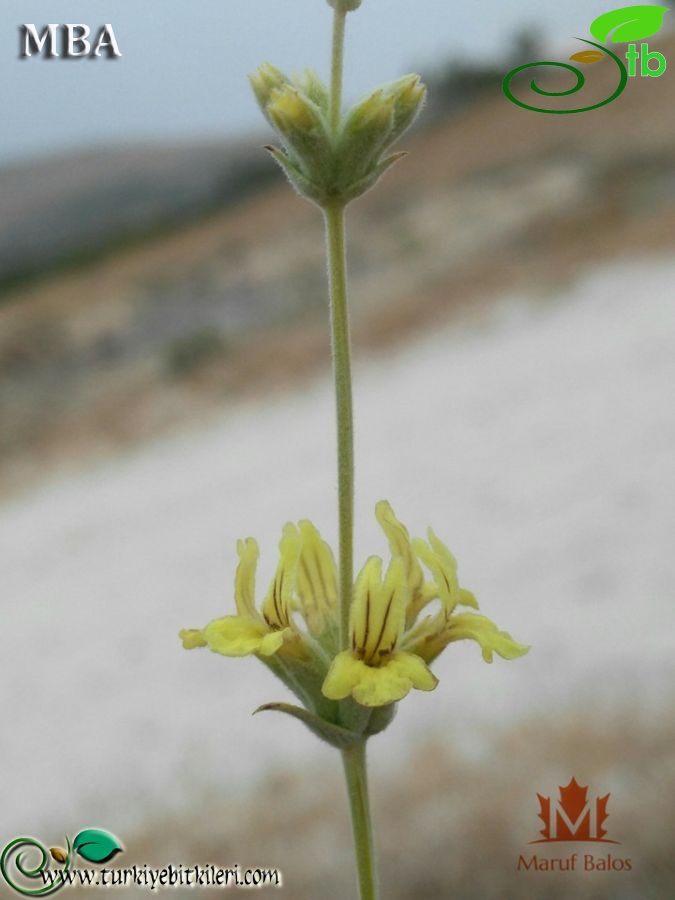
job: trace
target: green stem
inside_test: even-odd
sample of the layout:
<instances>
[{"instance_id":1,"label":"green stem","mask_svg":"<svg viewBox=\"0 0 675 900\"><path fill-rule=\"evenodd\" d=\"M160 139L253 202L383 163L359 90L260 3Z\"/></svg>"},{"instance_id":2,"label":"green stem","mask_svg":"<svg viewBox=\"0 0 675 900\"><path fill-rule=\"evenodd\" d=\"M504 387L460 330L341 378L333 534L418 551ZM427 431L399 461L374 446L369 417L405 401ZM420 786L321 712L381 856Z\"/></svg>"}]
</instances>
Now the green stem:
<instances>
[{"instance_id":1,"label":"green stem","mask_svg":"<svg viewBox=\"0 0 675 900\"><path fill-rule=\"evenodd\" d=\"M354 469L353 418L349 322L347 299L344 207L333 204L325 209L327 239L331 313L331 331L335 386L337 421L339 537L340 627L340 645L343 650L349 647L349 614L352 600L353 568Z\"/></svg>"},{"instance_id":2,"label":"green stem","mask_svg":"<svg viewBox=\"0 0 675 900\"><path fill-rule=\"evenodd\" d=\"M377 900L377 883L374 857L373 838L368 793L365 746L365 741L342 751L344 767L349 797L358 870L358 875L361 900Z\"/></svg>"},{"instance_id":3,"label":"green stem","mask_svg":"<svg viewBox=\"0 0 675 900\"><path fill-rule=\"evenodd\" d=\"M339 533L340 631L340 645L344 650L349 648L349 620L353 586L354 457L353 440L353 416L349 319L348 314L344 203L336 202L325 207L331 316L331 336L334 370L337 422ZM343 760L350 805L361 900L378 900L367 780L365 740L342 751ZM330 105L330 117L333 134L338 132L341 119L345 26L347 13L336 10L334 18Z\"/></svg>"},{"instance_id":4,"label":"green stem","mask_svg":"<svg viewBox=\"0 0 675 900\"><path fill-rule=\"evenodd\" d=\"M336 8L334 15L332 53L331 82L330 109L330 119L333 132L337 131L340 123L342 100L342 88L344 61L344 51L345 31L347 12L341 12Z\"/></svg>"}]
</instances>

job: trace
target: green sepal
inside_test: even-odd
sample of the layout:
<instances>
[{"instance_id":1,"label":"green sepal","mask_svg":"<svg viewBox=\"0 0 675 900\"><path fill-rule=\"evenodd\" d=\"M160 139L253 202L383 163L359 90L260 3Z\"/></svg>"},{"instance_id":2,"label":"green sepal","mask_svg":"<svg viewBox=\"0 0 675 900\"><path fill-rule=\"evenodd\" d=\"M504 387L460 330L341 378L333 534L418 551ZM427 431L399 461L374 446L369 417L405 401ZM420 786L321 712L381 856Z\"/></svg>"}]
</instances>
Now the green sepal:
<instances>
[{"instance_id":1,"label":"green sepal","mask_svg":"<svg viewBox=\"0 0 675 900\"><path fill-rule=\"evenodd\" d=\"M339 719L347 729L361 735L365 733L373 710L358 703L352 697L348 697L339 701Z\"/></svg>"},{"instance_id":2,"label":"green sepal","mask_svg":"<svg viewBox=\"0 0 675 900\"><path fill-rule=\"evenodd\" d=\"M380 733L386 729L394 719L397 709L397 704L393 703L389 705L373 708L371 716L367 726L364 732L365 736L372 736Z\"/></svg>"},{"instance_id":3,"label":"green sepal","mask_svg":"<svg viewBox=\"0 0 675 900\"><path fill-rule=\"evenodd\" d=\"M342 750L362 740L362 736L358 734L333 723L328 722L304 708L285 703L268 703L260 706L254 711L254 715L263 711L275 711L284 713L293 717L304 723L312 733L332 746Z\"/></svg>"},{"instance_id":4,"label":"green sepal","mask_svg":"<svg viewBox=\"0 0 675 900\"><path fill-rule=\"evenodd\" d=\"M303 171L314 174L315 180L331 168L333 150L329 127L321 108L302 90L291 85L285 89L276 91L267 107L267 113L287 149L300 161Z\"/></svg>"},{"instance_id":5,"label":"green sepal","mask_svg":"<svg viewBox=\"0 0 675 900\"><path fill-rule=\"evenodd\" d=\"M278 148L268 145L265 148L278 164L295 190L302 196L320 204L324 198L324 194L307 178L299 167L288 155Z\"/></svg>"},{"instance_id":6,"label":"green sepal","mask_svg":"<svg viewBox=\"0 0 675 900\"><path fill-rule=\"evenodd\" d=\"M349 730L359 734L363 737L369 737L384 731L391 724L397 709L397 704L393 703L379 707L366 707L349 697L339 702L339 711L340 719Z\"/></svg>"},{"instance_id":7,"label":"green sepal","mask_svg":"<svg viewBox=\"0 0 675 900\"><path fill-rule=\"evenodd\" d=\"M347 202L360 196L370 189L380 178L383 174L397 162L408 155L408 151L401 151L391 155L380 163L367 175L360 180L350 186L340 198Z\"/></svg>"},{"instance_id":8,"label":"green sepal","mask_svg":"<svg viewBox=\"0 0 675 900\"><path fill-rule=\"evenodd\" d=\"M390 143L389 138L394 122L394 103L392 98L387 97L382 89L378 89L351 109L345 120L335 154L336 170L336 189L341 192L349 189L351 185L367 176L377 164L378 158Z\"/></svg>"},{"instance_id":9,"label":"green sepal","mask_svg":"<svg viewBox=\"0 0 675 900\"><path fill-rule=\"evenodd\" d=\"M394 99L394 116L393 125L389 137L388 145L392 146L413 124L424 107L426 96L426 87L422 84L418 75L412 73L384 87Z\"/></svg>"},{"instance_id":10,"label":"green sepal","mask_svg":"<svg viewBox=\"0 0 675 900\"><path fill-rule=\"evenodd\" d=\"M330 95L326 86L316 72L310 68L306 68L302 74L293 76L293 84L307 96L321 111L324 115L328 116L330 103Z\"/></svg>"}]
</instances>

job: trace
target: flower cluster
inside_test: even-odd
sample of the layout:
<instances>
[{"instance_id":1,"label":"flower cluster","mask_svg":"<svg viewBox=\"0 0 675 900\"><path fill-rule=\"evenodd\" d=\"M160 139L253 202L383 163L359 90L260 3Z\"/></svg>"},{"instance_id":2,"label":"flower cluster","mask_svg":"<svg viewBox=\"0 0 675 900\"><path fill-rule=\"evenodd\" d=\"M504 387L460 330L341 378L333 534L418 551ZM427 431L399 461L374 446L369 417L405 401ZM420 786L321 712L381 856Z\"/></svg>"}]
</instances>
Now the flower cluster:
<instances>
[{"instance_id":1,"label":"flower cluster","mask_svg":"<svg viewBox=\"0 0 675 900\"><path fill-rule=\"evenodd\" d=\"M391 558L385 570L381 557L369 557L358 575L350 615L349 647L340 650L339 642L337 574L333 554L313 524L307 520L285 525L279 547L281 556L273 579L259 609L255 601L255 578L259 547L251 537L238 543L239 563L235 579L236 614L217 619L200 629L183 630L180 635L187 650L202 646L226 656L254 655L268 665L301 700L307 713L286 707L329 741L339 736L341 741L359 719L354 710L386 708L405 697L412 688L429 691L439 683L429 666L450 642L471 638L480 645L485 662L491 662L494 653L508 660L524 655L529 649L498 628L492 621L474 611L479 607L473 594L459 585L456 561L446 546L429 530L427 540L412 539L387 502L379 502L375 513L388 541ZM368 718L359 717L364 729Z\"/></svg>"},{"instance_id":2,"label":"flower cluster","mask_svg":"<svg viewBox=\"0 0 675 900\"><path fill-rule=\"evenodd\" d=\"M388 152L391 147L411 125L423 106L426 90L417 75L409 75L375 90L342 116L336 130L330 123L330 92L315 72L307 69L303 75L290 78L271 64L264 64L250 77L251 85L264 115L282 140L283 148L267 147L299 193L323 207L336 203L343 205L367 191L386 170L405 154Z\"/></svg>"}]
</instances>

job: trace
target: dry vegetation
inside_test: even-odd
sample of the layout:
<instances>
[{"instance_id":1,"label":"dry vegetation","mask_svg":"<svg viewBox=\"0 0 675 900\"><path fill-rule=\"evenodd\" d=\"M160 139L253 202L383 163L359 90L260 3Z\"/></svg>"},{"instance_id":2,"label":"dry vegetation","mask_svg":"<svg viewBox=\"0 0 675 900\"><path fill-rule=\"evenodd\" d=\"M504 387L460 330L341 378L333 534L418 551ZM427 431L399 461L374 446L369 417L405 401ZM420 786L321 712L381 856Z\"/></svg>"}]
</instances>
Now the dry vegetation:
<instances>
[{"instance_id":1,"label":"dry vegetation","mask_svg":"<svg viewBox=\"0 0 675 900\"><path fill-rule=\"evenodd\" d=\"M318 212L300 201L279 181L278 185L212 215L7 294L0 306L0 483L13 487L50 467L92 454L105 454L209 414L242 393L302 375L328 361L322 230ZM485 301L517 289L543 301L587 264L669 250L675 237L675 119L666 113L673 105L672 78L634 79L618 101L584 116L545 116L524 112L493 92L452 118L434 120L405 143L412 154L350 212L351 266L357 344L363 349L386 345L403 333L457 315L481 316ZM611 67L596 67L601 90L613 80ZM675 44L664 39L662 49L675 53Z\"/></svg>"}]
</instances>

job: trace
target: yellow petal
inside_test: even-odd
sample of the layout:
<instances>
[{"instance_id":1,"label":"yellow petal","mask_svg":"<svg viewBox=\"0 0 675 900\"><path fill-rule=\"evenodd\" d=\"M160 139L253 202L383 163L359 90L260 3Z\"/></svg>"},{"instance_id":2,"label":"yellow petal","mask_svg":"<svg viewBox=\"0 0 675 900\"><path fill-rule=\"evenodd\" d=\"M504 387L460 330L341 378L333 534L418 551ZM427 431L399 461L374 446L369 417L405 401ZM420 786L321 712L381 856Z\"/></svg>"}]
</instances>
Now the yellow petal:
<instances>
[{"instance_id":1,"label":"yellow petal","mask_svg":"<svg viewBox=\"0 0 675 900\"><path fill-rule=\"evenodd\" d=\"M268 625L275 629L283 629L290 626L293 597L297 572L297 565L300 548L300 538L298 530L294 524L287 523L284 527L279 545L280 559L274 579L269 589L262 608L263 616Z\"/></svg>"},{"instance_id":2,"label":"yellow petal","mask_svg":"<svg viewBox=\"0 0 675 900\"><path fill-rule=\"evenodd\" d=\"M257 542L252 538L238 541L237 550L240 560L237 569L235 579L235 602L239 616L256 619L260 618L255 608L255 576L259 552Z\"/></svg>"},{"instance_id":3,"label":"yellow petal","mask_svg":"<svg viewBox=\"0 0 675 900\"><path fill-rule=\"evenodd\" d=\"M301 545L297 570L297 591L302 612L310 630L315 634L321 634L333 615L337 601L337 576L335 562L330 547L321 537L315 526L309 520L304 520L299 523Z\"/></svg>"},{"instance_id":4,"label":"yellow petal","mask_svg":"<svg viewBox=\"0 0 675 900\"><path fill-rule=\"evenodd\" d=\"M433 616L429 615L418 621L411 630L406 632L400 643L401 648L419 656L428 663L434 658L433 651L446 630L448 620L442 610ZM442 641L438 652L445 646L446 642Z\"/></svg>"},{"instance_id":5,"label":"yellow petal","mask_svg":"<svg viewBox=\"0 0 675 900\"><path fill-rule=\"evenodd\" d=\"M458 604L462 602L457 575L457 564L454 557L447 547L435 534L432 529L428 529L428 543L420 539L414 539L413 544L413 549L418 556L431 571L438 589L438 595L447 614L451 613Z\"/></svg>"},{"instance_id":6,"label":"yellow petal","mask_svg":"<svg viewBox=\"0 0 675 900\"><path fill-rule=\"evenodd\" d=\"M460 593L459 605L469 606L475 609L479 609L479 605L474 594L470 591L460 587L459 595Z\"/></svg>"},{"instance_id":7,"label":"yellow petal","mask_svg":"<svg viewBox=\"0 0 675 900\"><path fill-rule=\"evenodd\" d=\"M373 606L371 620L371 631L366 647L366 658L376 660L378 655L389 654L394 650L404 630L406 608L412 592L407 584L405 562L398 557L391 560L382 585L377 594L376 602Z\"/></svg>"},{"instance_id":8,"label":"yellow petal","mask_svg":"<svg viewBox=\"0 0 675 900\"><path fill-rule=\"evenodd\" d=\"M247 617L235 616L231 616L212 621L202 632L210 650L226 656L239 657L258 653L265 656L269 656L276 652L284 641L284 631L271 631L262 620L257 621Z\"/></svg>"},{"instance_id":9,"label":"yellow petal","mask_svg":"<svg viewBox=\"0 0 675 900\"><path fill-rule=\"evenodd\" d=\"M422 569L414 554L408 530L397 518L390 504L386 501L379 501L376 506L375 511L376 517L387 538L392 556L400 556L405 561L407 582L412 592L411 602L415 607L415 617L424 604L424 577Z\"/></svg>"},{"instance_id":10,"label":"yellow petal","mask_svg":"<svg viewBox=\"0 0 675 900\"><path fill-rule=\"evenodd\" d=\"M412 551L411 542L408 530L397 518L391 506L388 501L378 501L375 510L376 517L387 538L392 556L400 556L405 560L410 586L414 589L420 589L423 582L423 573Z\"/></svg>"},{"instance_id":11,"label":"yellow petal","mask_svg":"<svg viewBox=\"0 0 675 900\"><path fill-rule=\"evenodd\" d=\"M322 688L324 695L330 699L338 700L345 698L351 694L357 702L364 706L371 707L383 706L399 700L406 696L413 687L419 689L428 691L435 688L438 681L420 658L408 653L398 652L382 665L377 667L369 666L348 651L343 651L334 659Z\"/></svg>"},{"instance_id":12,"label":"yellow petal","mask_svg":"<svg viewBox=\"0 0 675 900\"><path fill-rule=\"evenodd\" d=\"M375 594L381 582L382 561L379 557L371 556L366 562L357 576L352 604L350 612L350 630L353 648L363 650L368 633L371 599Z\"/></svg>"},{"instance_id":13,"label":"yellow petal","mask_svg":"<svg viewBox=\"0 0 675 900\"><path fill-rule=\"evenodd\" d=\"M182 641L184 649L188 650L207 646L207 642L201 629L184 629L179 632L179 636Z\"/></svg>"},{"instance_id":14,"label":"yellow petal","mask_svg":"<svg viewBox=\"0 0 675 900\"><path fill-rule=\"evenodd\" d=\"M362 669L367 667L349 651L342 651L335 656L322 686L323 695L332 700L339 700L350 696L354 687L358 684L362 676Z\"/></svg>"},{"instance_id":15,"label":"yellow petal","mask_svg":"<svg viewBox=\"0 0 675 900\"><path fill-rule=\"evenodd\" d=\"M382 655L389 654L393 651L404 629L405 611L411 594L405 576L405 562L399 557L393 558L382 583L382 560L378 557L370 557L358 577L351 612L351 628L353 648L359 651L366 663L377 663Z\"/></svg>"},{"instance_id":16,"label":"yellow petal","mask_svg":"<svg viewBox=\"0 0 675 900\"><path fill-rule=\"evenodd\" d=\"M452 616L447 625L447 638L448 642L465 639L473 639L481 645L483 659L489 663L493 661L493 652L505 659L515 659L528 652L529 646L518 643L506 632L499 630L495 623L483 616L469 613Z\"/></svg>"}]
</instances>

